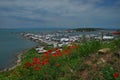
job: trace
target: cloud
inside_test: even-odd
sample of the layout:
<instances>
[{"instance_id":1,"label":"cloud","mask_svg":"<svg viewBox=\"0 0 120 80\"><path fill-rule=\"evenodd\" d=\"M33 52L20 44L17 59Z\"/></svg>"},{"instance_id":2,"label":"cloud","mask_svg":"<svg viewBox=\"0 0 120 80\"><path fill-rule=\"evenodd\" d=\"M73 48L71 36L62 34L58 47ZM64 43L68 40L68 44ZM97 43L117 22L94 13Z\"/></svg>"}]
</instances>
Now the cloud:
<instances>
[{"instance_id":1,"label":"cloud","mask_svg":"<svg viewBox=\"0 0 120 80\"><path fill-rule=\"evenodd\" d=\"M119 17L120 12L119 8L120 8L119 4L120 2L119 0L82 0L33 0L0 0L0 22L2 27L10 27L14 26L19 25L26 27L26 26L33 27L40 27L47 26L47 27L51 26L62 27L66 26L71 27L83 25L90 26L116 26L116 24L119 28L120 24L120 15ZM6 24L3 24L3 22L6 23ZM25 24L21 24L21 22L23 23ZM11 25L7 25L7 24L9 24Z\"/></svg>"}]
</instances>

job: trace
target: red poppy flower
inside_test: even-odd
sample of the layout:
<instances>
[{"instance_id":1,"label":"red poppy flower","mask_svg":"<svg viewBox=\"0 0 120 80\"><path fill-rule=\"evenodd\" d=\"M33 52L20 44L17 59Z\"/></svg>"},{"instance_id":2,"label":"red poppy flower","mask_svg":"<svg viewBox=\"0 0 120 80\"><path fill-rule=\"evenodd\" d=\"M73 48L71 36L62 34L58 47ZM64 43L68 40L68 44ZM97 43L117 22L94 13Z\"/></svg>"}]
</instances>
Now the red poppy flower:
<instances>
[{"instance_id":1,"label":"red poppy flower","mask_svg":"<svg viewBox=\"0 0 120 80\"><path fill-rule=\"evenodd\" d=\"M32 66L34 66L38 64L41 64L41 62L32 62Z\"/></svg>"},{"instance_id":2,"label":"red poppy flower","mask_svg":"<svg viewBox=\"0 0 120 80\"><path fill-rule=\"evenodd\" d=\"M68 49L72 49L74 47L72 46L68 46Z\"/></svg>"},{"instance_id":3,"label":"red poppy flower","mask_svg":"<svg viewBox=\"0 0 120 80\"><path fill-rule=\"evenodd\" d=\"M58 56L62 56L62 52L59 50L57 50L56 53Z\"/></svg>"},{"instance_id":4,"label":"red poppy flower","mask_svg":"<svg viewBox=\"0 0 120 80\"><path fill-rule=\"evenodd\" d=\"M49 61L50 60L46 59L42 62L41 63L42 67L43 66L49 63Z\"/></svg>"},{"instance_id":5,"label":"red poppy flower","mask_svg":"<svg viewBox=\"0 0 120 80\"><path fill-rule=\"evenodd\" d=\"M65 54L71 54L71 51L73 50L69 49L67 50L66 50Z\"/></svg>"},{"instance_id":6,"label":"red poppy flower","mask_svg":"<svg viewBox=\"0 0 120 80\"><path fill-rule=\"evenodd\" d=\"M46 58L50 58L49 54L51 53L47 52L45 54Z\"/></svg>"},{"instance_id":7,"label":"red poppy flower","mask_svg":"<svg viewBox=\"0 0 120 80\"><path fill-rule=\"evenodd\" d=\"M40 70L40 67L36 66L35 69L36 70Z\"/></svg>"},{"instance_id":8,"label":"red poppy flower","mask_svg":"<svg viewBox=\"0 0 120 80\"><path fill-rule=\"evenodd\" d=\"M56 67L59 67L60 65L61 64L56 64Z\"/></svg>"},{"instance_id":9,"label":"red poppy flower","mask_svg":"<svg viewBox=\"0 0 120 80\"><path fill-rule=\"evenodd\" d=\"M75 48L78 48L80 46L76 45Z\"/></svg>"},{"instance_id":10,"label":"red poppy flower","mask_svg":"<svg viewBox=\"0 0 120 80\"><path fill-rule=\"evenodd\" d=\"M67 50L63 50L63 53L66 54L67 52Z\"/></svg>"},{"instance_id":11,"label":"red poppy flower","mask_svg":"<svg viewBox=\"0 0 120 80\"><path fill-rule=\"evenodd\" d=\"M37 58L33 58L33 61L36 62L40 59Z\"/></svg>"},{"instance_id":12,"label":"red poppy flower","mask_svg":"<svg viewBox=\"0 0 120 80\"><path fill-rule=\"evenodd\" d=\"M47 50L49 51L45 52L45 56L48 58L50 58L50 53L53 51L51 50Z\"/></svg>"},{"instance_id":13,"label":"red poppy flower","mask_svg":"<svg viewBox=\"0 0 120 80\"><path fill-rule=\"evenodd\" d=\"M51 55L54 57L57 57L57 54L55 53Z\"/></svg>"},{"instance_id":14,"label":"red poppy flower","mask_svg":"<svg viewBox=\"0 0 120 80\"><path fill-rule=\"evenodd\" d=\"M42 62L43 61L45 60L45 56L43 54L41 57Z\"/></svg>"},{"instance_id":15,"label":"red poppy flower","mask_svg":"<svg viewBox=\"0 0 120 80\"><path fill-rule=\"evenodd\" d=\"M44 64L48 64L49 62L49 60L47 58L44 62Z\"/></svg>"},{"instance_id":16,"label":"red poppy flower","mask_svg":"<svg viewBox=\"0 0 120 80\"><path fill-rule=\"evenodd\" d=\"M55 51L59 49L57 48L52 49L55 50Z\"/></svg>"},{"instance_id":17,"label":"red poppy flower","mask_svg":"<svg viewBox=\"0 0 120 80\"><path fill-rule=\"evenodd\" d=\"M40 64L40 60L37 58L33 58L33 64Z\"/></svg>"},{"instance_id":18,"label":"red poppy flower","mask_svg":"<svg viewBox=\"0 0 120 80\"><path fill-rule=\"evenodd\" d=\"M51 50L46 51L49 53L50 53L53 51Z\"/></svg>"},{"instance_id":19,"label":"red poppy flower","mask_svg":"<svg viewBox=\"0 0 120 80\"><path fill-rule=\"evenodd\" d=\"M32 62L32 66L36 65L38 63L36 62Z\"/></svg>"},{"instance_id":20,"label":"red poppy flower","mask_svg":"<svg viewBox=\"0 0 120 80\"><path fill-rule=\"evenodd\" d=\"M119 74L117 73L115 73L113 74L114 78L118 78L119 76Z\"/></svg>"},{"instance_id":21,"label":"red poppy flower","mask_svg":"<svg viewBox=\"0 0 120 80\"><path fill-rule=\"evenodd\" d=\"M26 62L25 64L25 68L26 66L27 68L31 66L31 63L30 62Z\"/></svg>"}]
</instances>

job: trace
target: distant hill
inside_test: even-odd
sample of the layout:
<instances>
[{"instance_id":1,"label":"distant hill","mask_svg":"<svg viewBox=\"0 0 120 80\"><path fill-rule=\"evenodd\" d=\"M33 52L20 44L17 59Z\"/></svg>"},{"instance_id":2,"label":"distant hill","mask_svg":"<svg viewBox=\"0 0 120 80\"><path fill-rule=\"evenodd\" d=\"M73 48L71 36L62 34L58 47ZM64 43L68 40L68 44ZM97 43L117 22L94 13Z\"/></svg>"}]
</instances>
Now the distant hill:
<instances>
[{"instance_id":1,"label":"distant hill","mask_svg":"<svg viewBox=\"0 0 120 80\"><path fill-rule=\"evenodd\" d=\"M87 31L87 32L100 30L104 30L106 29L98 28L78 28L74 29L70 29L73 30L82 32Z\"/></svg>"}]
</instances>

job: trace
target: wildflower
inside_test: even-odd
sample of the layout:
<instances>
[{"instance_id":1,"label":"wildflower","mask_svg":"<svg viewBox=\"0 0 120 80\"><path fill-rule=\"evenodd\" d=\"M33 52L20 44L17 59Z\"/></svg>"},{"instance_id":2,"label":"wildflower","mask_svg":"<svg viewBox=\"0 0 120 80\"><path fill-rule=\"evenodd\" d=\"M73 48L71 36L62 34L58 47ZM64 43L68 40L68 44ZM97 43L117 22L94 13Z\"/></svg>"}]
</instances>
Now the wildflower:
<instances>
[{"instance_id":1,"label":"wildflower","mask_svg":"<svg viewBox=\"0 0 120 80\"><path fill-rule=\"evenodd\" d=\"M57 48L52 49L55 50L55 51L59 49Z\"/></svg>"},{"instance_id":2,"label":"wildflower","mask_svg":"<svg viewBox=\"0 0 120 80\"><path fill-rule=\"evenodd\" d=\"M63 53L66 54L71 54L72 49L71 51L71 49L66 49L68 50L64 50Z\"/></svg>"},{"instance_id":3,"label":"wildflower","mask_svg":"<svg viewBox=\"0 0 120 80\"><path fill-rule=\"evenodd\" d=\"M36 62L40 59L37 58L33 58L33 61Z\"/></svg>"},{"instance_id":4,"label":"wildflower","mask_svg":"<svg viewBox=\"0 0 120 80\"><path fill-rule=\"evenodd\" d=\"M38 63L36 62L32 62L32 66L36 65Z\"/></svg>"},{"instance_id":5,"label":"wildflower","mask_svg":"<svg viewBox=\"0 0 120 80\"><path fill-rule=\"evenodd\" d=\"M54 57L57 57L57 54L55 53L51 55Z\"/></svg>"},{"instance_id":6,"label":"wildflower","mask_svg":"<svg viewBox=\"0 0 120 80\"><path fill-rule=\"evenodd\" d=\"M40 70L40 67L36 66L35 69L36 70Z\"/></svg>"},{"instance_id":7,"label":"wildflower","mask_svg":"<svg viewBox=\"0 0 120 80\"><path fill-rule=\"evenodd\" d=\"M49 60L47 58L44 62L44 64L48 64L49 62Z\"/></svg>"},{"instance_id":8,"label":"wildflower","mask_svg":"<svg viewBox=\"0 0 120 80\"><path fill-rule=\"evenodd\" d=\"M31 66L31 63L30 62L26 62L25 64L25 68L26 66L27 68Z\"/></svg>"},{"instance_id":9,"label":"wildflower","mask_svg":"<svg viewBox=\"0 0 120 80\"><path fill-rule=\"evenodd\" d=\"M50 60L46 59L42 62L41 63L42 67L43 66L49 63L49 61Z\"/></svg>"},{"instance_id":10,"label":"wildflower","mask_svg":"<svg viewBox=\"0 0 120 80\"><path fill-rule=\"evenodd\" d=\"M66 54L67 52L67 50L63 50L63 53Z\"/></svg>"},{"instance_id":11,"label":"wildflower","mask_svg":"<svg viewBox=\"0 0 120 80\"><path fill-rule=\"evenodd\" d=\"M115 73L113 74L114 78L118 78L119 76L119 74L117 73Z\"/></svg>"},{"instance_id":12,"label":"wildflower","mask_svg":"<svg viewBox=\"0 0 120 80\"><path fill-rule=\"evenodd\" d=\"M46 58L50 58L50 55L49 54L51 53L47 52L45 54Z\"/></svg>"},{"instance_id":13,"label":"wildflower","mask_svg":"<svg viewBox=\"0 0 120 80\"><path fill-rule=\"evenodd\" d=\"M76 44L75 48L79 48L78 44L77 46Z\"/></svg>"},{"instance_id":14,"label":"wildflower","mask_svg":"<svg viewBox=\"0 0 120 80\"><path fill-rule=\"evenodd\" d=\"M46 56L50 56L48 55L51 53L47 52L45 54Z\"/></svg>"},{"instance_id":15,"label":"wildflower","mask_svg":"<svg viewBox=\"0 0 120 80\"><path fill-rule=\"evenodd\" d=\"M51 50L46 51L49 53L50 53L53 51Z\"/></svg>"},{"instance_id":16,"label":"wildflower","mask_svg":"<svg viewBox=\"0 0 120 80\"><path fill-rule=\"evenodd\" d=\"M71 49L75 46L68 46L68 49Z\"/></svg>"},{"instance_id":17,"label":"wildflower","mask_svg":"<svg viewBox=\"0 0 120 80\"><path fill-rule=\"evenodd\" d=\"M69 48L67 51L68 54L71 54L71 50Z\"/></svg>"},{"instance_id":18,"label":"wildflower","mask_svg":"<svg viewBox=\"0 0 120 80\"><path fill-rule=\"evenodd\" d=\"M56 66L57 67L59 67L61 65L57 63Z\"/></svg>"},{"instance_id":19,"label":"wildflower","mask_svg":"<svg viewBox=\"0 0 120 80\"><path fill-rule=\"evenodd\" d=\"M45 56L43 54L41 57L42 62L45 58Z\"/></svg>"},{"instance_id":20,"label":"wildflower","mask_svg":"<svg viewBox=\"0 0 120 80\"><path fill-rule=\"evenodd\" d=\"M40 64L40 60L37 58L33 58L33 64Z\"/></svg>"},{"instance_id":21,"label":"wildflower","mask_svg":"<svg viewBox=\"0 0 120 80\"><path fill-rule=\"evenodd\" d=\"M60 50L57 50L56 53L58 56L62 56L62 54Z\"/></svg>"}]
</instances>

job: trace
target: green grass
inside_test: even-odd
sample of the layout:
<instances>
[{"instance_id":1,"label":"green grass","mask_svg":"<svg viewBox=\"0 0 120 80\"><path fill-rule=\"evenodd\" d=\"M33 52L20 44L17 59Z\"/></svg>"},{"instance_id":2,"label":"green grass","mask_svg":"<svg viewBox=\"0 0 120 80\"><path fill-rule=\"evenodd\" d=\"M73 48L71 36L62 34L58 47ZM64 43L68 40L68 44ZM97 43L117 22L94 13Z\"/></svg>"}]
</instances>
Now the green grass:
<instances>
[{"instance_id":1,"label":"green grass","mask_svg":"<svg viewBox=\"0 0 120 80\"><path fill-rule=\"evenodd\" d=\"M114 78L113 74L116 72L120 73L119 68L117 64L117 63L119 59L118 59L114 57L113 62L111 59L111 63L107 62L109 63L102 64L105 66L97 66L99 67L94 66L98 60L96 60L102 57L102 56L96 54L99 49L104 48L110 48L113 52L119 49L120 47L120 39L116 39L118 40L111 41L110 43L104 43L101 41L91 41L87 42L85 41L81 44L78 45L77 48L75 48L69 49L69 48L65 46L63 49L62 54L63 54L62 56L54 57L51 55L49 55L49 63L43 66L41 65L37 65L35 66L40 66L40 70L35 70L33 66L28 67L30 68L25 68L25 63L28 62L32 63L33 62L33 58L39 58L41 61L41 56L43 56L39 54L33 49L29 50L28 52L23 55L21 65L16 68L15 69L11 71L7 71L2 73L0 73L0 80L88 80L86 79L93 80L118 80L120 79L120 75L118 78ZM71 52L69 54L65 54L64 51L67 50ZM92 56L93 54L96 56L95 59L90 58L91 54ZM92 63L91 65L86 63L87 61L91 61ZM92 69L95 67L95 70ZM74 43L73 45L75 45ZM93 60L95 61L92 61ZM115 61L117 62L114 62Z\"/></svg>"}]
</instances>

